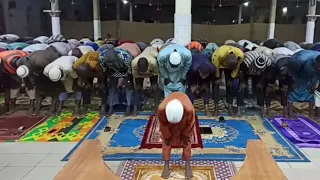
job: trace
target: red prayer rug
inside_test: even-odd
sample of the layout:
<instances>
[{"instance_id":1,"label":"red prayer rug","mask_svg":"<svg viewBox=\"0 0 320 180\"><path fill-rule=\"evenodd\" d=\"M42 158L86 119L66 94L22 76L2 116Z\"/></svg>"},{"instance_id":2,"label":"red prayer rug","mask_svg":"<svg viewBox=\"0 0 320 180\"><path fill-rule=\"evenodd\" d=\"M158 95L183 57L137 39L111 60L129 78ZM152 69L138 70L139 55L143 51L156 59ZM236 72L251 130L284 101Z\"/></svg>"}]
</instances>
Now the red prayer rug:
<instances>
[{"instance_id":1,"label":"red prayer rug","mask_svg":"<svg viewBox=\"0 0 320 180\"><path fill-rule=\"evenodd\" d=\"M4 116L0 118L0 142L7 141L14 141L19 139L32 129L47 119L46 118L45 116L28 116L21 112L17 112L13 114L8 116Z\"/></svg>"},{"instance_id":2,"label":"red prayer rug","mask_svg":"<svg viewBox=\"0 0 320 180\"><path fill-rule=\"evenodd\" d=\"M140 149L147 149L158 148L162 148L162 142L160 129L160 125L158 117L156 115L152 115L149 119L141 144ZM194 132L192 136L191 137L191 147L194 148L203 148L203 145L201 137L201 132L198 119L196 115L195 121ZM182 146L178 147L174 147L173 145L173 148L182 148Z\"/></svg>"}]
</instances>

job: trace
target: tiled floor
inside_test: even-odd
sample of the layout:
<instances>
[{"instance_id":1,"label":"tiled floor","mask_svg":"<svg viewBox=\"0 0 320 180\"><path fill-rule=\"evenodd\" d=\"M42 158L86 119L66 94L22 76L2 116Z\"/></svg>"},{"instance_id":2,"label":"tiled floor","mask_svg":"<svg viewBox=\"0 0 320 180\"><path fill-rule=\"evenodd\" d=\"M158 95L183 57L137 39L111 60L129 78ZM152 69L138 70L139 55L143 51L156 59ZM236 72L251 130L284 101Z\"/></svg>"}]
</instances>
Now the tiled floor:
<instances>
[{"instance_id":1,"label":"tiled floor","mask_svg":"<svg viewBox=\"0 0 320 180\"><path fill-rule=\"evenodd\" d=\"M52 180L59 171L61 170L65 163L60 161L71 149L77 143L0 143L0 180ZM289 180L320 180L320 149L303 148L303 152L309 157L312 162L308 163L278 163L280 167ZM115 161L105 163L114 171L116 171L120 163L120 162ZM238 170L242 166L243 162L234 162Z\"/></svg>"}]
</instances>

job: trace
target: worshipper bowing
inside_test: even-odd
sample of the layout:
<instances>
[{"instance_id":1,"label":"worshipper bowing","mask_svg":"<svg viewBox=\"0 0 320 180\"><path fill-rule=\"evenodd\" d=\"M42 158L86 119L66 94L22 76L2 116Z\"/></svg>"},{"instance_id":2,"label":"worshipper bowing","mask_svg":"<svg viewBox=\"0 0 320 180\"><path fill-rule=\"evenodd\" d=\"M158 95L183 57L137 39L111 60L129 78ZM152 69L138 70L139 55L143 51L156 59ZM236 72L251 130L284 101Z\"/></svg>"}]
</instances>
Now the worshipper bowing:
<instances>
[{"instance_id":1,"label":"worshipper bowing","mask_svg":"<svg viewBox=\"0 0 320 180\"><path fill-rule=\"evenodd\" d=\"M103 115L105 114L106 110L107 93L106 88L106 78L107 74L103 72L102 68L100 65L99 59L100 53L98 52L89 52L79 58L73 65L73 69L74 69L78 76L78 80L77 84L82 90L83 105L83 109L82 114L84 114L88 113L88 107L91 102L91 93L93 89L93 86L97 87L101 99L101 103L100 114ZM81 53L78 48L75 53L74 51L73 51L72 55L79 57ZM95 83L94 80L98 80Z\"/></svg>"},{"instance_id":2,"label":"worshipper bowing","mask_svg":"<svg viewBox=\"0 0 320 180\"><path fill-rule=\"evenodd\" d=\"M134 79L134 83L136 96L135 101L136 99L136 104L140 104L140 97L143 87L143 83L145 78L149 78L149 79L151 83L151 87L154 94L153 93L155 103L155 107L154 108L156 114L157 112L158 106L160 102L160 95L161 97L160 91L158 86L158 82L159 70L157 62L158 51L155 47L149 46L138 56L131 61L132 70L132 74Z\"/></svg>"},{"instance_id":3,"label":"worshipper bowing","mask_svg":"<svg viewBox=\"0 0 320 180\"><path fill-rule=\"evenodd\" d=\"M138 44L131 40L122 40L124 41L119 41L119 46L114 49L119 49L128 52L131 58L128 58L127 61L128 62L127 67L128 76L126 77L125 81L122 81L128 91L127 92L129 93L127 97L128 99L127 100L126 115L129 115L130 113L130 109L132 102L131 102L134 96L135 96L134 87L134 83L132 74L132 70L131 63L134 58L141 54L142 50L143 47L141 45L141 49L138 45ZM138 100L133 102L133 111L132 115L135 116L137 115L138 111L138 107L139 103ZM112 84L115 85L112 87L116 87L116 83ZM138 97L136 97L134 98L138 99Z\"/></svg>"},{"instance_id":4,"label":"worshipper bowing","mask_svg":"<svg viewBox=\"0 0 320 180\"><path fill-rule=\"evenodd\" d=\"M244 93L240 93L238 92L243 91L244 86L239 86L239 88L234 87L234 81L239 79L238 78L238 74L240 67L241 63L243 62L244 54L240 49L232 46L224 45L223 45L216 50L212 56L212 61L214 66L216 67L216 71L215 75L216 79L214 83L214 87L215 97L220 97L219 96L219 88L221 81L221 71L223 71L225 75L226 85L227 96L228 110L229 115L233 116L234 114L232 107L233 103L234 96L236 95L237 97L237 116L242 116L242 108L244 105L243 97L242 94ZM215 104L219 104L219 99L217 98Z\"/></svg>"},{"instance_id":5,"label":"worshipper bowing","mask_svg":"<svg viewBox=\"0 0 320 180\"><path fill-rule=\"evenodd\" d=\"M74 63L78 60L78 58L74 56L62 56L57 59L51 63L47 65L44 69L43 74L48 77L51 81L56 82L61 81L63 84L65 88L66 92L61 92L59 95L59 99L58 108L56 114L57 116L61 114L62 108L64 103L67 99L68 97L68 93L72 93L74 84L77 84L76 80L78 76L72 67ZM74 113L75 115L79 115L79 111L82 97L81 92L80 90L74 92L75 94L75 109Z\"/></svg>"},{"instance_id":6,"label":"worshipper bowing","mask_svg":"<svg viewBox=\"0 0 320 180\"><path fill-rule=\"evenodd\" d=\"M5 98L5 103L4 105L6 114L8 115L14 113L16 104L16 99L19 95L21 84L21 80L17 75L16 71L18 67L18 63L19 59L25 56L27 56L27 53L23 51L19 50L14 50L12 51L4 51L0 53L0 65L1 71L0 76L1 84L4 88ZM28 94L30 99L34 100L34 89L27 89L26 91Z\"/></svg>"},{"instance_id":7,"label":"worshipper bowing","mask_svg":"<svg viewBox=\"0 0 320 180\"><path fill-rule=\"evenodd\" d=\"M109 85L108 89L109 93L109 106L108 115L112 115L113 111L114 105L119 104L119 93L121 93L123 88L125 88L126 98L127 102L126 115L130 115L130 108L132 104L132 99L134 91L134 87L132 74L131 63L134 57L138 56L141 52L138 46L134 43L125 43L120 46L114 49L107 49L100 54L100 64L103 69L103 71L109 74ZM138 111L138 104L134 103L134 107L133 114L135 115Z\"/></svg>"},{"instance_id":8,"label":"worshipper bowing","mask_svg":"<svg viewBox=\"0 0 320 180\"><path fill-rule=\"evenodd\" d=\"M274 87L269 84L269 80L268 75L270 72L270 67L272 62L271 58L261 53L253 51L249 51L244 53L244 59L242 64L241 62L240 70L242 75L240 79L240 84L244 83L248 83L248 80L250 76L252 79L252 88L254 93L255 93L257 100L257 104L260 106L261 110L261 116L265 116L266 114L264 108L265 104L266 105L267 111L267 115L271 117L271 109L270 111L271 102L270 93L273 88ZM244 93L243 91L239 91L238 93Z\"/></svg>"},{"instance_id":9,"label":"worshipper bowing","mask_svg":"<svg viewBox=\"0 0 320 180\"><path fill-rule=\"evenodd\" d=\"M158 116L160 125L160 130L163 141L162 142L162 151L164 163L164 169L162 173L162 178L166 179L170 177L169 167L169 163L171 155L171 148L183 147L182 159L187 162L185 162L185 175L186 179L191 179L193 176L190 162L191 158L191 136L192 136L195 124L195 109L188 96L183 93L179 92L173 92L165 98L159 106L158 112Z\"/></svg>"},{"instance_id":10,"label":"worshipper bowing","mask_svg":"<svg viewBox=\"0 0 320 180\"><path fill-rule=\"evenodd\" d=\"M166 97L173 92L177 92L177 91L185 93L186 89L186 75L190 68L192 63L192 57L191 53L188 49L183 46L176 44L169 44L161 50L158 56L158 62L161 79L164 80L164 96Z\"/></svg>"},{"instance_id":11,"label":"worshipper bowing","mask_svg":"<svg viewBox=\"0 0 320 180\"><path fill-rule=\"evenodd\" d=\"M268 76L269 80L269 84L274 87L277 79L279 81L280 97L280 102L284 109L283 113L284 117L288 117L288 91L292 89L292 85L293 81L292 82L292 77L288 72L288 63L291 59L291 56L289 56L281 54L277 54L272 57L272 63L270 72L270 76Z\"/></svg>"},{"instance_id":12,"label":"worshipper bowing","mask_svg":"<svg viewBox=\"0 0 320 180\"><path fill-rule=\"evenodd\" d=\"M23 78L24 84L25 82L26 87L35 88L36 90L36 106L33 115L37 115L40 113L43 96L48 96L52 98L51 106L49 111L46 114L51 115L56 111L56 104L58 97L59 93L64 91L64 88L61 82L54 82L50 80L50 79L43 75L43 71L46 66L55 60L59 58L59 54L57 50L52 46L44 50L40 50L32 53L27 56L20 59L18 63L20 67L17 69L17 73L20 78Z\"/></svg>"},{"instance_id":13,"label":"worshipper bowing","mask_svg":"<svg viewBox=\"0 0 320 180\"><path fill-rule=\"evenodd\" d=\"M197 53L192 56L192 64L190 70L189 70L187 75L188 83L188 90L189 98L193 104L198 94L202 96L204 105L205 107L205 112L206 116L210 117L212 115L210 111L209 111L210 89L211 84L214 82L215 74L215 68L210 59L204 54L200 53ZM219 114L218 113L218 106L216 103L215 111L215 115Z\"/></svg>"},{"instance_id":14,"label":"worshipper bowing","mask_svg":"<svg viewBox=\"0 0 320 180\"><path fill-rule=\"evenodd\" d=\"M314 116L314 92L317 87L317 82L319 81L320 63L320 52L315 51L311 50L303 50L294 54L288 64L288 68L289 72L293 78L293 86L292 90L288 93L288 109L289 117L293 117L293 102L309 102L309 116L312 117Z\"/></svg>"}]
</instances>

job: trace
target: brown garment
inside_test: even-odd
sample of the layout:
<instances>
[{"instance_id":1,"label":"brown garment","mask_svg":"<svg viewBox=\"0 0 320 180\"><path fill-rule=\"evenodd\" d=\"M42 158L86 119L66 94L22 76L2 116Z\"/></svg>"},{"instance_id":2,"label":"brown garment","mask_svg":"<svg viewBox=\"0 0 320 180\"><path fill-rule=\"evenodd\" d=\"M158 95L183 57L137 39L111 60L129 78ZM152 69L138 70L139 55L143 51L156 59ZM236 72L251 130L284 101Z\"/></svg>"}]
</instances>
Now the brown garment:
<instances>
[{"instance_id":1,"label":"brown garment","mask_svg":"<svg viewBox=\"0 0 320 180\"><path fill-rule=\"evenodd\" d=\"M160 124L160 130L162 134L162 138L164 142L165 141L169 139L171 139L170 144L171 147L178 147L183 145L183 142L182 137L185 136L190 138L193 132L193 130L195 122L195 111L193 106L189 98L186 94L179 92L175 92L171 94L159 105L158 112L158 116ZM165 110L167 105L170 101L176 99L178 100L183 104L184 108L184 112L182 120L178 123L176 124L172 124L167 121ZM190 144L190 140L188 145L185 145L187 148Z\"/></svg>"},{"instance_id":2,"label":"brown garment","mask_svg":"<svg viewBox=\"0 0 320 180\"><path fill-rule=\"evenodd\" d=\"M165 161L169 161L171 157L171 151L172 147L171 146L167 146L163 141L162 144L162 148L163 160ZM188 145L183 148L182 160L186 161L190 161L191 159L191 143L188 144Z\"/></svg>"}]
</instances>

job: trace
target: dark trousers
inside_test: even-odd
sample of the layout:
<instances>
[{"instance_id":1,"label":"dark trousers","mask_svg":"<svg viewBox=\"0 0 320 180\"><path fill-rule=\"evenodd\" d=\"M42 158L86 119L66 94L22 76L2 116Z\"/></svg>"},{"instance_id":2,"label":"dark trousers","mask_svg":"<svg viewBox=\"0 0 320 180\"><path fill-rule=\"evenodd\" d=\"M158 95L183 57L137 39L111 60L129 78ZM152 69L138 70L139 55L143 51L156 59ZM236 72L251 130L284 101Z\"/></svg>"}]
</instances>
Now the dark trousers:
<instances>
[{"instance_id":1,"label":"dark trousers","mask_svg":"<svg viewBox=\"0 0 320 180\"><path fill-rule=\"evenodd\" d=\"M91 104L91 98L93 91L93 78L89 78L88 81L89 82L91 83L91 88L88 89L82 88L82 92L83 104L87 104L85 105ZM107 101L107 93L108 95L106 88L106 87L102 89L100 89L97 87L95 87L98 93L98 95L101 99L101 103L102 105L106 105Z\"/></svg>"},{"instance_id":2,"label":"dark trousers","mask_svg":"<svg viewBox=\"0 0 320 180\"><path fill-rule=\"evenodd\" d=\"M110 107L115 105L115 104L119 103L119 95L122 88L118 89L118 86L117 88L119 78L115 77L110 77L109 80L109 105ZM134 97L134 90L133 79L132 75L129 75L129 76L125 78L124 82L126 94L127 106L131 106L133 95Z\"/></svg>"},{"instance_id":3,"label":"dark trousers","mask_svg":"<svg viewBox=\"0 0 320 180\"><path fill-rule=\"evenodd\" d=\"M160 92L158 84L158 76L153 76L149 78L150 80L152 90L154 94L154 99L157 107L160 100ZM135 101L135 105L139 105L140 103L140 97L142 92L143 86L144 78L136 78L134 79L135 83L135 92L136 96Z\"/></svg>"},{"instance_id":4,"label":"dark trousers","mask_svg":"<svg viewBox=\"0 0 320 180\"><path fill-rule=\"evenodd\" d=\"M288 98L288 92L290 88L291 88L290 83L291 82L288 77L287 77L283 79L279 79L279 86L280 90L281 104L283 106L287 106Z\"/></svg>"},{"instance_id":5,"label":"dark trousers","mask_svg":"<svg viewBox=\"0 0 320 180\"><path fill-rule=\"evenodd\" d=\"M233 81L235 80L231 78L231 74L233 70L227 69L220 69L220 73L221 72L223 71L225 75L226 87L226 95L227 103L229 104L233 104L233 100L236 96L237 102L237 106L244 106L244 89L239 89L239 84L238 82L238 87L235 87L232 82L232 85L230 86L228 85L228 81ZM220 99L219 94L219 87L215 86L214 91L215 100L219 100Z\"/></svg>"},{"instance_id":6,"label":"dark trousers","mask_svg":"<svg viewBox=\"0 0 320 180\"><path fill-rule=\"evenodd\" d=\"M195 91L200 91L200 95L203 99L203 101L205 105L209 104L210 96L210 86L213 81L214 83L214 78L213 80L212 76L208 76L207 78L203 79L199 79L199 80L196 84L194 83L189 83L188 88L188 94L191 102L194 103L194 101L196 98L196 92L192 93L191 91L191 87L194 86L198 86L198 90Z\"/></svg>"},{"instance_id":7,"label":"dark trousers","mask_svg":"<svg viewBox=\"0 0 320 180\"><path fill-rule=\"evenodd\" d=\"M254 92L257 99L257 103L260 107L264 107L264 105L269 106L271 106L271 100L269 94L266 93L266 89L268 84L268 82L262 79L263 77L263 75L255 75L250 77L252 77L252 86L253 92ZM262 85L262 89L257 87L259 83Z\"/></svg>"}]
</instances>

